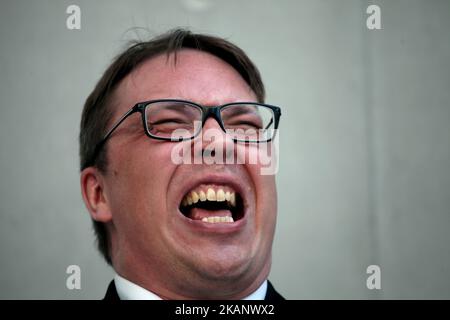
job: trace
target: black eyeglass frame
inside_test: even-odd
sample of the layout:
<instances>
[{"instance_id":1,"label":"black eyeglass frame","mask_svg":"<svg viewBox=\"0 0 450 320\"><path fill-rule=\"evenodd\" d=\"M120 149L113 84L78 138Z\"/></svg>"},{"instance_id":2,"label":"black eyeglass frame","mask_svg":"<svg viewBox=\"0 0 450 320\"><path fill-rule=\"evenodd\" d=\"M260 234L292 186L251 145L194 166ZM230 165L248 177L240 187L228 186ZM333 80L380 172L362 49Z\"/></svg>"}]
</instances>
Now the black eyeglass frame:
<instances>
[{"instance_id":1,"label":"black eyeglass frame","mask_svg":"<svg viewBox=\"0 0 450 320\"><path fill-rule=\"evenodd\" d=\"M281 114L281 108L277 106L255 102L232 102L217 106L204 106L187 100L175 99L158 99L156 100L150 100L137 103L120 118L105 135L101 141L97 144L92 158L95 160L101 148L106 142L112 134L120 125L123 122L131 115L137 112L140 112L145 133L149 138L168 141L177 142L191 140L198 136L201 131L201 129L189 138L183 137L162 137L156 136L150 133L147 123L146 108L152 104L162 102L169 102L184 103L199 108L202 113L202 129L208 117L213 117L219 124L222 130L227 133L222 120L220 113L223 108L229 107L235 105L255 105L270 108L274 115L274 130L278 129L279 122ZM254 140L256 141L243 140L232 137L231 138L234 142L255 143L266 143L271 141L275 137L276 131L269 139L263 140Z\"/></svg>"}]
</instances>

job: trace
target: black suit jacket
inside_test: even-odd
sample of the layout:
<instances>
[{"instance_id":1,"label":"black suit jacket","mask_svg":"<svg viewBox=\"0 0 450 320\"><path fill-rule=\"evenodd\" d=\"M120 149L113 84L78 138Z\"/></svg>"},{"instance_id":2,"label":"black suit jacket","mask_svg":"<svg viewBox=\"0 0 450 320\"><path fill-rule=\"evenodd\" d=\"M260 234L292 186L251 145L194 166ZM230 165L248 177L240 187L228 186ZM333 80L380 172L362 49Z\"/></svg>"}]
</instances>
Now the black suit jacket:
<instances>
[{"instance_id":1,"label":"black suit jacket","mask_svg":"<svg viewBox=\"0 0 450 320\"><path fill-rule=\"evenodd\" d=\"M264 300L266 301L270 301L274 302L281 301L285 300L274 288L270 282L269 280L268 283L266 295ZM120 300L119 296L118 295L114 281L111 281L108 287L104 300L109 301L116 301Z\"/></svg>"}]
</instances>

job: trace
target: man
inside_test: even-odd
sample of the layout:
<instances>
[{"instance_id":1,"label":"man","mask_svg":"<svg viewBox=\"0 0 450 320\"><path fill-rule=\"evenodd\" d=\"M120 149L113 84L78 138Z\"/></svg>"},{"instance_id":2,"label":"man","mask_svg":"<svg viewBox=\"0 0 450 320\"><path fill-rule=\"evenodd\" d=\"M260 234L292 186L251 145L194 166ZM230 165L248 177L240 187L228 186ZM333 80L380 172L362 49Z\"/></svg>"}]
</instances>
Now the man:
<instances>
[{"instance_id":1,"label":"man","mask_svg":"<svg viewBox=\"0 0 450 320\"><path fill-rule=\"evenodd\" d=\"M108 289L105 299L283 299L267 280L271 265L271 252L276 220L277 200L274 174L262 174L262 162L241 161L259 155L264 146L272 146L280 115L278 107L263 104L265 92L259 72L243 51L226 40L178 29L146 42L137 43L118 56L106 71L85 103L80 130L81 186L84 201L94 222L100 250L117 274ZM179 162L180 150L192 152Z\"/></svg>"}]
</instances>

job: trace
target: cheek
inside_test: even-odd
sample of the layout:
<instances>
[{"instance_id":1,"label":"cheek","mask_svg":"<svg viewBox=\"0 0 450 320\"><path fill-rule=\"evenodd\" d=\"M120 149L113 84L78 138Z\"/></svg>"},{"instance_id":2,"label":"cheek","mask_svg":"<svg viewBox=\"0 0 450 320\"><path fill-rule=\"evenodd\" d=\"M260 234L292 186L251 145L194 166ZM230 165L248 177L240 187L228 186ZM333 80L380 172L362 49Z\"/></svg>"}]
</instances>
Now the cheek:
<instances>
[{"instance_id":1,"label":"cheek","mask_svg":"<svg viewBox=\"0 0 450 320\"><path fill-rule=\"evenodd\" d=\"M271 143L249 144L245 145L245 144L236 143L236 156L238 163L243 163L249 165L254 168L258 169L260 174L273 176L276 174L278 167L278 157L277 148L275 144Z\"/></svg>"},{"instance_id":2,"label":"cheek","mask_svg":"<svg viewBox=\"0 0 450 320\"><path fill-rule=\"evenodd\" d=\"M263 215L265 219L270 219L276 216L277 206L277 193L276 189L275 176L271 175L262 175L258 172L255 172L253 178L254 179L257 191L257 205L262 207L259 208Z\"/></svg>"},{"instance_id":3,"label":"cheek","mask_svg":"<svg viewBox=\"0 0 450 320\"><path fill-rule=\"evenodd\" d=\"M259 175L258 185L257 212L256 220L257 228L260 231L262 246L267 248L268 251L271 248L275 231L277 212L277 196L275 180L275 176Z\"/></svg>"},{"instance_id":4,"label":"cheek","mask_svg":"<svg viewBox=\"0 0 450 320\"><path fill-rule=\"evenodd\" d=\"M156 215L161 212L165 207L165 198L167 194L167 186L175 168L170 159L172 144L165 142L160 143L151 141L144 141L140 147L134 146L134 148L121 148L115 155L115 161L111 161L111 173L113 181L110 185L114 186L113 197L114 207L119 209L127 215L140 219L144 219L149 215Z\"/></svg>"},{"instance_id":5,"label":"cheek","mask_svg":"<svg viewBox=\"0 0 450 320\"><path fill-rule=\"evenodd\" d=\"M245 162L244 166L251 179L255 193L256 205L258 214L256 218L260 219L265 217L269 219L276 216L277 198L275 175L265 169L269 168L270 162L264 162L264 157L268 157L267 148L261 148L260 145L238 145L237 154L239 160ZM270 157L270 151L269 154L270 161L275 158Z\"/></svg>"},{"instance_id":6,"label":"cheek","mask_svg":"<svg viewBox=\"0 0 450 320\"><path fill-rule=\"evenodd\" d=\"M251 146L246 148L247 160L258 158L260 160L256 162L246 162L245 166L247 171L250 175L254 185L256 200L256 222L258 226L266 231L268 231L274 227L277 211L277 195L275 175L270 173L270 171L263 169L268 167L268 162L262 162L261 158L268 155L266 149L262 149L257 146Z\"/></svg>"}]
</instances>

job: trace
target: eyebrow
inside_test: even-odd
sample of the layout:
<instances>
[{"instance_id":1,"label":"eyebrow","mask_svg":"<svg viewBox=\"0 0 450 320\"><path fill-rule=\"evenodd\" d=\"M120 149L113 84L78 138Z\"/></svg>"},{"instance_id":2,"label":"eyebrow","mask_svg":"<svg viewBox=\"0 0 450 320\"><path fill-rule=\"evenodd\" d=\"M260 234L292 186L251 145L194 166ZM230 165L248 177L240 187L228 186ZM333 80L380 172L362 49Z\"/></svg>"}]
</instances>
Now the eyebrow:
<instances>
[{"instance_id":1,"label":"eyebrow","mask_svg":"<svg viewBox=\"0 0 450 320\"><path fill-rule=\"evenodd\" d=\"M187 113L189 110L189 113L193 113L192 109L191 108L187 109L188 108L181 108L184 106L192 107L198 109L193 105L186 103L178 102L172 104L168 103L164 106L165 110L169 110L177 112L184 111L184 113ZM150 110L152 110L151 106L150 105Z\"/></svg>"},{"instance_id":2,"label":"eyebrow","mask_svg":"<svg viewBox=\"0 0 450 320\"><path fill-rule=\"evenodd\" d=\"M232 111L226 114L227 117L237 116L243 114L258 114L258 113L255 107L254 111L256 112L250 112L249 108L243 108L236 107L235 107L228 108L232 110ZM248 105L246 105L246 107L250 106ZM239 106L238 104L237 106Z\"/></svg>"}]
</instances>

